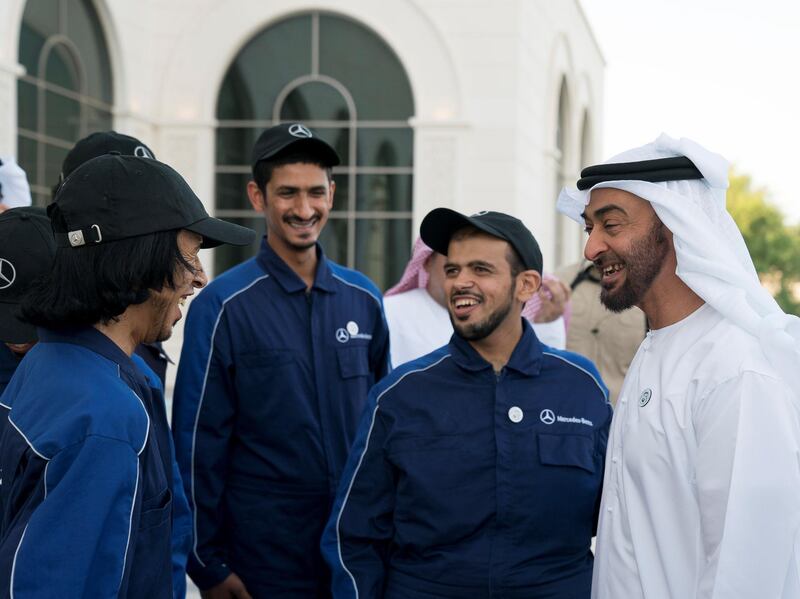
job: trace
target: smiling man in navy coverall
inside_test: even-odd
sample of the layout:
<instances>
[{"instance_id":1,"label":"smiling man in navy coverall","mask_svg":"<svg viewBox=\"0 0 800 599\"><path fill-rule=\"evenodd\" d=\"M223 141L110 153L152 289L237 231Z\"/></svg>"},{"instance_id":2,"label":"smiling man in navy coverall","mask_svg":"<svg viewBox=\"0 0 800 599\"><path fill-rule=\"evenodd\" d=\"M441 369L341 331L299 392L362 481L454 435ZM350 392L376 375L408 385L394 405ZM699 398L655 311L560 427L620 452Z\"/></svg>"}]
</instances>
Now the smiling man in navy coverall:
<instances>
[{"instance_id":1,"label":"smiling man in navy coverall","mask_svg":"<svg viewBox=\"0 0 800 599\"><path fill-rule=\"evenodd\" d=\"M422 221L421 235L426 244L445 256L445 291L455 332L449 344L399 368L373 388L322 542L324 554L333 569L333 594L336 599L423 599L446 598L581 599L589 597L593 562L590 545L596 521L611 411L606 389L593 365L581 356L543 346L521 314L523 304L533 296L541 282L542 257L535 239L517 218L488 211L470 217L440 207Z\"/></svg>"},{"instance_id":2,"label":"smiling man in navy coverall","mask_svg":"<svg viewBox=\"0 0 800 599\"><path fill-rule=\"evenodd\" d=\"M193 302L187 320L174 400L173 423L179 462L194 512L195 543L186 569L207 598L250 597L268 599L313 599L330 596L330 576L319 550L319 542L370 387L388 372L388 333L379 292L365 276L328 261L317 241L333 204L334 186L330 169L340 161L334 150L302 124L290 123L269 128L258 138L253 151L253 178L247 187L252 206L266 216L267 235L257 256L219 276Z\"/></svg>"},{"instance_id":3,"label":"smiling man in navy coverall","mask_svg":"<svg viewBox=\"0 0 800 599\"><path fill-rule=\"evenodd\" d=\"M209 217L185 181L170 167L151 159L115 154L92 159L71 173L48 210L57 248L51 272L32 284L22 304L22 317L38 327L38 343L26 354L2 396L3 417L11 424L0 433L3 513L0 522L0 597L69 599L103 597L171 599L172 462L164 404L131 356L138 343L166 340L181 315L180 304L207 281L197 256L200 247L212 247L224 242L245 245L253 240L253 231ZM140 210L145 197L149 210Z\"/></svg>"}]
</instances>

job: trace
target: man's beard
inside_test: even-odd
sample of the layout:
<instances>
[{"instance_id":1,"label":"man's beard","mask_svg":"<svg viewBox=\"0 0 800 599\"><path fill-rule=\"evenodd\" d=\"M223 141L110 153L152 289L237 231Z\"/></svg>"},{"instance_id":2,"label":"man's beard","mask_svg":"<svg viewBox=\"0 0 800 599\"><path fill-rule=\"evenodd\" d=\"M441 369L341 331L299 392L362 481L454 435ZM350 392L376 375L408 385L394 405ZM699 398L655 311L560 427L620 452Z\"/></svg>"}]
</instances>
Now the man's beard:
<instances>
[{"instance_id":1,"label":"man's beard","mask_svg":"<svg viewBox=\"0 0 800 599\"><path fill-rule=\"evenodd\" d=\"M625 266L625 281L617 291L611 291L603 286L600 295L601 301L606 308L613 312L621 312L639 304L661 270L669 250L662 221L656 220L646 235L642 238L633 242L626 256L616 256ZM613 260L604 260L604 264Z\"/></svg>"},{"instance_id":2,"label":"man's beard","mask_svg":"<svg viewBox=\"0 0 800 599\"><path fill-rule=\"evenodd\" d=\"M491 313L482 321L472 324L462 324L457 321L448 309L448 313L455 332L461 337L468 341L478 341L487 337L496 330L509 314L513 306L513 299L516 285L514 282L509 292L506 302Z\"/></svg>"},{"instance_id":3,"label":"man's beard","mask_svg":"<svg viewBox=\"0 0 800 599\"><path fill-rule=\"evenodd\" d=\"M173 331L174 322L169 322L172 302L164 297L155 296L152 297L154 309L154 317L153 326L150 331L149 338L143 341L148 343L165 341L170 338Z\"/></svg>"}]
</instances>

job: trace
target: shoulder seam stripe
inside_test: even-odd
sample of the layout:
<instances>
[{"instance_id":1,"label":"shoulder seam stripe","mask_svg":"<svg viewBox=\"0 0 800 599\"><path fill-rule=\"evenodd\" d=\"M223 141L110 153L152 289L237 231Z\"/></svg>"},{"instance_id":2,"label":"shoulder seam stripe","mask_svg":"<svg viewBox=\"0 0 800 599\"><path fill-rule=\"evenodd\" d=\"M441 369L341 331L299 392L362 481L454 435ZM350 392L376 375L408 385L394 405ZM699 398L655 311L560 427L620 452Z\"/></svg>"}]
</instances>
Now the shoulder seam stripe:
<instances>
[{"instance_id":1,"label":"shoulder seam stripe","mask_svg":"<svg viewBox=\"0 0 800 599\"><path fill-rule=\"evenodd\" d=\"M14 599L14 579L17 560L18 554L22 545L29 523L25 527L22 534L14 555L11 572L9 589L10 591L10 599Z\"/></svg>"},{"instance_id":2,"label":"shoulder seam stripe","mask_svg":"<svg viewBox=\"0 0 800 599\"><path fill-rule=\"evenodd\" d=\"M130 542L132 530L132 523L133 515L135 510L136 498L138 491L140 470L139 459L136 460L137 467L136 480L129 519L129 527L122 567L120 582L118 586L117 594L118 594L124 580L126 566L127 562L128 552L130 548Z\"/></svg>"},{"instance_id":3,"label":"shoulder seam stripe","mask_svg":"<svg viewBox=\"0 0 800 599\"><path fill-rule=\"evenodd\" d=\"M336 279L345 284L351 287L358 289L372 297L378 304L380 307L381 303L381 299L371 291L365 287L359 285L348 281L344 279L339 275L332 272L332 276Z\"/></svg>"},{"instance_id":4,"label":"shoulder seam stripe","mask_svg":"<svg viewBox=\"0 0 800 599\"><path fill-rule=\"evenodd\" d=\"M46 456L39 452L36 448L18 426L14 422L11 418L11 414L9 412L8 420L15 429L23 438L34 453L41 458L48 461L52 458Z\"/></svg>"},{"instance_id":5,"label":"shoulder seam stripe","mask_svg":"<svg viewBox=\"0 0 800 599\"><path fill-rule=\"evenodd\" d=\"M394 382L377 396L370 425L365 442L364 449L361 454L357 465L350 480L342 505L337 516L336 523L337 550L340 564L352 581L355 594L355 599L359 599L359 594L357 584L353 575L344 563L341 550L340 521L348 500L354 483L369 447L369 443L380 401L383 396L409 375L427 370L437 365L447 358L451 357L451 354L446 354L438 360L424 367L409 371L400 376L397 381Z\"/></svg>"},{"instance_id":6,"label":"shoulder seam stripe","mask_svg":"<svg viewBox=\"0 0 800 599\"><path fill-rule=\"evenodd\" d=\"M145 407L142 399L132 390L131 391L134 396L138 399L147 419L147 426L144 441L141 447L137 452L137 456L140 456L144 449L146 445L149 438L149 433L151 424L149 415Z\"/></svg>"},{"instance_id":7,"label":"shoulder seam stripe","mask_svg":"<svg viewBox=\"0 0 800 599\"><path fill-rule=\"evenodd\" d=\"M607 392L603 388L600 382L593 374L584 368L579 365L560 355L549 352L544 351L543 354L551 356L555 358L559 359L575 368L580 370L589 376L594 382L600 390L605 399L608 404L608 400L609 401Z\"/></svg>"},{"instance_id":8,"label":"shoulder seam stripe","mask_svg":"<svg viewBox=\"0 0 800 599\"><path fill-rule=\"evenodd\" d=\"M210 338L207 362L202 385L192 433L192 441L190 471L190 480L193 523L193 543L192 552L200 565L205 568L206 566L197 551L198 536L197 531L197 513L195 495L195 470L196 436L201 411L204 399L210 365L213 354L214 343L217 330L221 317L229 301L248 290L259 282L270 277L268 273L256 278L244 287L234 292L222 301Z\"/></svg>"}]
</instances>

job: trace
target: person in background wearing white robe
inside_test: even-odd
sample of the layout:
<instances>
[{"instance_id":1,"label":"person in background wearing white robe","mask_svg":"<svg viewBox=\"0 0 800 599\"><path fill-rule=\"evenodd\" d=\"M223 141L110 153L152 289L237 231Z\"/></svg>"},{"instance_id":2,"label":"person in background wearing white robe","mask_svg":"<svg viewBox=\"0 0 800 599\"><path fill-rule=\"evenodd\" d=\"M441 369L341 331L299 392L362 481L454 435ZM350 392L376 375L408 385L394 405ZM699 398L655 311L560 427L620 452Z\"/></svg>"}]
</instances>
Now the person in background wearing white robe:
<instances>
[{"instance_id":1,"label":"person in background wearing white robe","mask_svg":"<svg viewBox=\"0 0 800 599\"><path fill-rule=\"evenodd\" d=\"M444 256L433 251L418 238L414 246L412 255L399 282L384 294L384 308L390 333L391 360L393 368L424 355L448 343L453 333L444 292ZM564 314L570 295L570 289L554 276L545 274L539 293L524 306L523 314L532 324L537 337L544 344L559 349L566 349L566 330Z\"/></svg>"},{"instance_id":2,"label":"person in background wearing white robe","mask_svg":"<svg viewBox=\"0 0 800 599\"><path fill-rule=\"evenodd\" d=\"M641 345L626 376L613 419L608 447L591 596L598 599L799 599L798 557L800 521L800 468L797 375L800 370L800 318L784 314L760 284L741 235L725 207L728 162L687 139L676 140L662 134L654 143L620 154L603 164L584 170L576 188L562 190L557 208L586 227L589 236L584 253L602 272L601 301L613 311L637 306L645 312L651 329ZM694 173L663 158L687 157Z\"/></svg>"}]
</instances>

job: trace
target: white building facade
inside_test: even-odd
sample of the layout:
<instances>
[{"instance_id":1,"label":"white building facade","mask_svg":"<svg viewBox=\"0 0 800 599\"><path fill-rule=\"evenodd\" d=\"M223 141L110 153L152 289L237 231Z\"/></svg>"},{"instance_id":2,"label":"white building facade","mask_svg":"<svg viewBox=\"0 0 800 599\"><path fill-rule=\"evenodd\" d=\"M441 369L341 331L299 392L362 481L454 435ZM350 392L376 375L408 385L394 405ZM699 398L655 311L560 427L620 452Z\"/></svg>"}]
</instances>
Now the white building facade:
<instances>
[{"instance_id":1,"label":"white building facade","mask_svg":"<svg viewBox=\"0 0 800 599\"><path fill-rule=\"evenodd\" d=\"M383 289L394 283L404 265L421 219L433 207L444 206L468 213L492 208L518 215L536 233L549 270L580 257L582 241L579 228L555 214L555 199L561 183L575 179L581 167L599 158L604 61L578 0L177 0L2 0L0 12L0 155L13 154L27 171L38 203L45 204L70 144L91 131L110 127L139 137L186 178L212 214L264 229L262 220L250 210L245 194L250 148L260 130L282 120L303 120L319 131L343 156L343 165L334 171L338 193L323 243L333 259L366 272ZM228 267L255 251L248 248L205 257L211 272Z\"/></svg>"}]
</instances>

